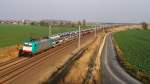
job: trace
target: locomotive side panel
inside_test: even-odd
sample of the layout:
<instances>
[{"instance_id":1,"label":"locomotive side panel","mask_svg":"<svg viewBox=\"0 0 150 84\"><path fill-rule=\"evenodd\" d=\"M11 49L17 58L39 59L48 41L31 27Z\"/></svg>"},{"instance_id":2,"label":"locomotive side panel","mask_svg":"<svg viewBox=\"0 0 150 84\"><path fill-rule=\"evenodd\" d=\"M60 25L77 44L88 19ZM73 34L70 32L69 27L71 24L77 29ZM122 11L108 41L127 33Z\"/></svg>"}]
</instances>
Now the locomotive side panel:
<instances>
[{"instance_id":1,"label":"locomotive side panel","mask_svg":"<svg viewBox=\"0 0 150 84\"><path fill-rule=\"evenodd\" d=\"M49 48L49 46L48 39L44 39L44 40L39 41L39 47L38 52L39 52L48 48Z\"/></svg>"}]
</instances>

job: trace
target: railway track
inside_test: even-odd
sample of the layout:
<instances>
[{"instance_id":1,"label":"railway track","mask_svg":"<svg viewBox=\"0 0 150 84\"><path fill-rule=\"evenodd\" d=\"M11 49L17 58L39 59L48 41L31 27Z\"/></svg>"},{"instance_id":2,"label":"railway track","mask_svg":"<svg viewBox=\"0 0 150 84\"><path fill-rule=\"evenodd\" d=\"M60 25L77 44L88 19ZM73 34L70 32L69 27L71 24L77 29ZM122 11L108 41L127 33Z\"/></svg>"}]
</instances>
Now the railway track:
<instances>
[{"instance_id":1,"label":"railway track","mask_svg":"<svg viewBox=\"0 0 150 84\"><path fill-rule=\"evenodd\" d=\"M47 52L43 52L37 53L39 54L32 57L33 58L25 57L21 57L10 60L5 62L1 64L0 65L0 72L5 69L9 68L13 66L17 66L17 65L22 63L31 59L37 58L39 55L40 57L46 54L47 53L49 53L57 50L57 48L53 48L55 49L51 49L51 50ZM62 43L62 44L55 47L59 47L58 46L61 48L65 46L63 44L66 42ZM71 42L73 42L71 40L65 43L68 43L65 45L67 45Z\"/></svg>"},{"instance_id":2,"label":"railway track","mask_svg":"<svg viewBox=\"0 0 150 84\"><path fill-rule=\"evenodd\" d=\"M9 64L18 60L22 58L14 58L5 62L1 62L0 65L1 68L3 66Z\"/></svg>"},{"instance_id":3,"label":"railway track","mask_svg":"<svg viewBox=\"0 0 150 84\"><path fill-rule=\"evenodd\" d=\"M5 61L0 67L0 72L4 70L5 68L5 70L11 67L16 66L22 63L35 58L38 56L36 56L32 58L24 57L19 57L18 59L16 58L13 60L11 60L5 63ZM53 51L49 51L52 52L56 50L56 49L51 50ZM43 53L39 55L45 54ZM47 52L46 51L46 53L47 53Z\"/></svg>"},{"instance_id":4,"label":"railway track","mask_svg":"<svg viewBox=\"0 0 150 84\"><path fill-rule=\"evenodd\" d=\"M17 61L10 61L6 63L1 64L2 68L0 68L0 83L4 83L9 80L10 80L15 77L16 77L22 73L26 70L30 69L34 66L38 64L46 59L50 56L54 55L55 54L59 54L59 50L60 51L67 48L72 45L73 41L76 41L77 39L76 40L72 40L65 43L63 44L65 45L61 45L54 47L56 48L51 49L48 51L40 54L31 58L24 58L24 59L24 60L21 61L21 59L23 59L23 58L18 59L15 60ZM75 42L74 44L76 44ZM49 54L50 53L52 54Z\"/></svg>"},{"instance_id":5,"label":"railway track","mask_svg":"<svg viewBox=\"0 0 150 84\"><path fill-rule=\"evenodd\" d=\"M28 59L29 58L21 58L17 59L17 60L12 62L12 61L2 66L0 66L0 71L1 71L8 68L16 65Z\"/></svg>"},{"instance_id":6,"label":"railway track","mask_svg":"<svg viewBox=\"0 0 150 84\"><path fill-rule=\"evenodd\" d=\"M43 61L50 56L52 56L54 54L58 54L58 52L66 48L67 48L72 45L69 41L69 45L65 46L66 47L62 46L61 49L59 46L59 49L55 50L57 49L51 50L53 51L50 51L54 53L49 54L49 52L45 53L42 53L40 56L36 57L36 56L33 58L31 58L27 60L25 60L13 66L9 67L5 69L2 69L0 72L0 83L3 83L16 76L28 69L29 69L35 65Z\"/></svg>"}]
</instances>

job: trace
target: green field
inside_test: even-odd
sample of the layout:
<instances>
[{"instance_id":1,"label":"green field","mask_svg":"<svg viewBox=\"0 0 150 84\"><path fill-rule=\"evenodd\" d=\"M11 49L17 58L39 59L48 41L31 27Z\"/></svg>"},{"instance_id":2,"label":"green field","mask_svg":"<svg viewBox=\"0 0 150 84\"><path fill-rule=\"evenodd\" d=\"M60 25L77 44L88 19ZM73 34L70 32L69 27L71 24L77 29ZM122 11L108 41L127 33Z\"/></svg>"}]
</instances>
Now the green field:
<instances>
[{"instance_id":1,"label":"green field","mask_svg":"<svg viewBox=\"0 0 150 84\"><path fill-rule=\"evenodd\" d=\"M150 76L150 30L127 30L129 31L125 31L114 33L113 35L115 39L115 40L119 47L122 51L123 52L123 56L125 57L128 62L129 63L134 66L135 69L143 71L145 74L149 74Z\"/></svg>"},{"instance_id":2,"label":"green field","mask_svg":"<svg viewBox=\"0 0 150 84\"><path fill-rule=\"evenodd\" d=\"M20 25L4 24L0 24L0 47L5 47L7 46L16 44L21 43L27 40L32 37L41 37L48 36L48 28L46 27L37 26L25 25ZM79 28L67 27L62 27L58 26L56 27L52 27L52 34L54 34L62 32L66 32L76 30Z\"/></svg>"}]
</instances>

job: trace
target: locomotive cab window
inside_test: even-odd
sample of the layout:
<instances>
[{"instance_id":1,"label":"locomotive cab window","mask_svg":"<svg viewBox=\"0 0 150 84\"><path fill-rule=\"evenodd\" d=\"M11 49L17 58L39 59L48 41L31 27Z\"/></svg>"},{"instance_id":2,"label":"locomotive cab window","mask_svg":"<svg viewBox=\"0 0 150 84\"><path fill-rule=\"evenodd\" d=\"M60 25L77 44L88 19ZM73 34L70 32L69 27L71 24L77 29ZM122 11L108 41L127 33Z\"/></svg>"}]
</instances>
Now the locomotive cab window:
<instances>
[{"instance_id":1,"label":"locomotive cab window","mask_svg":"<svg viewBox=\"0 0 150 84\"><path fill-rule=\"evenodd\" d=\"M26 44L23 45L27 47L32 47L32 45Z\"/></svg>"}]
</instances>

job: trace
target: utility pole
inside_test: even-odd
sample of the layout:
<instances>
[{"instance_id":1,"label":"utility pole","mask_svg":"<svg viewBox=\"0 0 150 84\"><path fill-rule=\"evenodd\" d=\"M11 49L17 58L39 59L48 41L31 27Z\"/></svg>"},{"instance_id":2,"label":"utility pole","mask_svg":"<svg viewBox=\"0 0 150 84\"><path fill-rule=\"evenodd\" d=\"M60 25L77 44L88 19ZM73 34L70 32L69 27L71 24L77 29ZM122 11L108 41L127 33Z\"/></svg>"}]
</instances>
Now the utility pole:
<instances>
[{"instance_id":1,"label":"utility pole","mask_svg":"<svg viewBox=\"0 0 150 84\"><path fill-rule=\"evenodd\" d=\"M105 32L104 29L104 25L102 26L103 32Z\"/></svg>"},{"instance_id":2,"label":"utility pole","mask_svg":"<svg viewBox=\"0 0 150 84\"><path fill-rule=\"evenodd\" d=\"M95 24L95 38L97 34L97 26Z\"/></svg>"},{"instance_id":3,"label":"utility pole","mask_svg":"<svg viewBox=\"0 0 150 84\"><path fill-rule=\"evenodd\" d=\"M50 24L49 26L49 38L52 34L51 28L52 29Z\"/></svg>"},{"instance_id":4,"label":"utility pole","mask_svg":"<svg viewBox=\"0 0 150 84\"><path fill-rule=\"evenodd\" d=\"M81 39L80 30L80 26L79 24L79 28L78 39L78 47L80 50L80 37Z\"/></svg>"}]
</instances>

